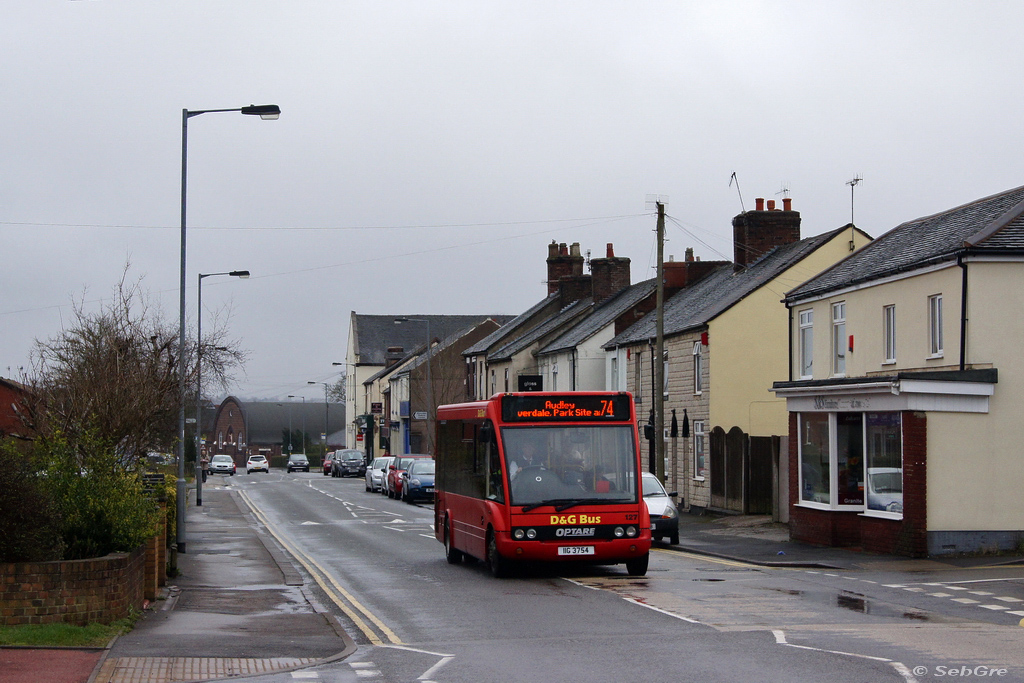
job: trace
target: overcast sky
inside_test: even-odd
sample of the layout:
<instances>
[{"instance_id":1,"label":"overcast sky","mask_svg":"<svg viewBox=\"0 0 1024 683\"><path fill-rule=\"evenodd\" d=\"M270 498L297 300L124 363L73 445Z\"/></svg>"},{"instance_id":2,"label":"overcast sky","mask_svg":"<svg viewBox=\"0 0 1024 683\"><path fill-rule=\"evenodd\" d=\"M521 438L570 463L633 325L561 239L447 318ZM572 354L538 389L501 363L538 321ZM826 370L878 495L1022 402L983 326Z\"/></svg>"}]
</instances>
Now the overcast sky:
<instances>
[{"instance_id":1,"label":"overcast sky","mask_svg":"<svg viewBox=\"0 0 1024 683\"><path fill-rule=\"evenodd\" d=\"M900 223L1024 184L1020 162L1024 2L453 2L0 0L0 89L5 105L0 141L0 376L17 376L35 340L53 337L70 318L75 298L90 306L110 295L126 263L176 325L178 307L181 111L277 103L283 112L278 122L223 112L190 118L188 145L188 316L194 321L196 274L248 268L252 279L212 278L203 281L204 326L230 311L230 332L252 355L232 392L246 397L323 396L307 381L329 381L345 357L350 314L517 314L545 295L547 243L575 241L598 257L614 242L616 255L631 257L633 282L653 276L655 220L644 196L668 196L668 253L681 259L687 246L703 259L731 258L731 219L742 209L733 171L747 209L788 189L806 237L844 225L851 219L851 179L858 176L853 214L856 225L875 237Z\"/></svg>"}]
</instances>

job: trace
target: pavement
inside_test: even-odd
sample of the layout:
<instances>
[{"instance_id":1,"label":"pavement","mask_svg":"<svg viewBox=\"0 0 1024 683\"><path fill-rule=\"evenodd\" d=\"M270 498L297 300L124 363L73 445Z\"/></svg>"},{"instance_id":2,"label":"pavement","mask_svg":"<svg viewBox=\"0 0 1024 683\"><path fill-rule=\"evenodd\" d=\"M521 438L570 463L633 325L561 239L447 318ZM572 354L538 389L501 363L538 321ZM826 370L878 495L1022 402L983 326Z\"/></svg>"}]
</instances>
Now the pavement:
<instances>
[{"instance_id":1,"label":"pavement","mask_svg":"<svg viewBox=\"0 0 1024 683\"><path fill-rule=\"evenodd\" d=\"M212 482L204 488L203 506L187 508L187 554L178 554L179 576L169 578L162 597L147 609L133 630L100 649L0 648L0 683L163 683L212 680L294 671L347 658L357 647L338 621L318 602L294 564L247 509L237 493ZM1024 563L1020 556L937 559L914 559L861 552L856 549L812 546L789 540L787 527L764 516L727 516L680 514L680 545L658 547L766 566L896 571L923 571L939 568Z\"/></svg>"}]
</instances>

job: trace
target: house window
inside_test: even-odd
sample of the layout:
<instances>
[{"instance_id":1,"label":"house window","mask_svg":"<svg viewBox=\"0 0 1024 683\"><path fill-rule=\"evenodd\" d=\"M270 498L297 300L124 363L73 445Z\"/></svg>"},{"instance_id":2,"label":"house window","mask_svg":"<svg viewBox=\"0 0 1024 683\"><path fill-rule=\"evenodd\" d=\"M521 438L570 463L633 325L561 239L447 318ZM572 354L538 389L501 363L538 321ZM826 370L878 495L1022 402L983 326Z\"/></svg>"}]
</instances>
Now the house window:
<instances>
[{"instance_id":1,"label":"house window","mask_svg":"<svg viewBox=\"0 0 1024 683\"><path fill-rule=\"evenodd\" d=\"M618 358L614 356L610 360L610 383L609 388L612 390L619 390L619 371Z\"/></svg>"},{"instance_id":2,"label":"house window","mask_svg":"<svg viewBox=\"0 0 1024 683\"><path fill-rule=\"evenodd\" d=\"M492 368L490 375L490 384L491 386L490 391L490 395L494 395L496 392L496 379L495 372Z\"/></svg>"},{"instance_id":3,"label":"house window","mask_svg":"<svg viewBox=\"0 0 1024 683\"><path fill-rule=\"evenodd\" d=\"M942 294L929 297L928 301L929 309L928 313L930 354L933 357L942 357L944 349L943 341L942 298Z\"/></svg>"},{"instance_id":4,"label":"house window","mask_svg":"<svg viewBox=\"0 0 1024 683\"><path fill-rule=\"evenodd\" d=\"M701 353L702 345L699 341L694 343L693 348L693 362L694 384L694 394L702 394L702 355Z\"/></svg>"},{"instance_id":5,"label":"house window","mask_svg":"<svg viewBox=\"0 0 1024 683\"><path fill-rule=\"evenodd\" d=\"M885 353L885 363L895 363L896 359L896 332L895 305L888 305L883 308L883 329Z\"/></svg>"},{"instance_id":6,"label":"house window","mask_svg":"<svg viewBox=\"0 0 1024 683\"><path fill-rule=\"evenodd\" d=\"M642 384L642 368L642 353L637 351L634 355L634 385L633 392L636 403L642 403L642 394L641 390Z\"/></svg>"},{"instance_id":7,"label":"house window","mask_svg":"<svg viewBox=\"0 0 1024 683\"><path fill-rule=\"evenodd\" d=\"M706 460L705 445L704 422L695 420L693 424L692 436L693 442L693 477L699 480L703 480L706 475Z\"/></svg>"},{"instance_id":8,"label":"house window","mask_svg":"<svg viewBox=\"0 0 1024 683\"><path fill-rule=\"evenodd\" d=\"M551 373L552 379L552 391L558 391L558 367L556 362L552 367Z\"/></svg>"},{"instance_id":9,"label":"house window","mask_svg":"<svg viewBox=\"0 0 1024 683\"><path fill-rule=\"evenodd\" d=\"M504 391L508 393L510 389L509 382L509 370L507 367L504 372Z\"/></svg>"},{"instance_id":10,"label":"house window","mask_svg":"<svg viewBox=\"0 0 1024 683\"><path fill-rule=\"evenodd\" d=\"M833 375L838 376L845 376L846 344L845 319L845 302L840 302L832 305L832 337L833 359Z\"/></svg>"},{"instance_id":11,"label":"house window","mask_svg":"<svg viewBox=\"0 0 1024 683\"><path fill-rule=\"evenodd\" d=\"M836 460L837 482L837 505L842 506L864 506L863 414L859 413L837 413L836 418Z\"/></svg>"},{"instance_id":12,"label":"house window","mask_svg":"<svg viewBox=\"0 0 1024 683\"><path fill-rule=\"evenodd\" d=\"M810 379L813 375L813 310L809 309L799 312L799 357L800 379Z\"/></svg>"}]
</instances>

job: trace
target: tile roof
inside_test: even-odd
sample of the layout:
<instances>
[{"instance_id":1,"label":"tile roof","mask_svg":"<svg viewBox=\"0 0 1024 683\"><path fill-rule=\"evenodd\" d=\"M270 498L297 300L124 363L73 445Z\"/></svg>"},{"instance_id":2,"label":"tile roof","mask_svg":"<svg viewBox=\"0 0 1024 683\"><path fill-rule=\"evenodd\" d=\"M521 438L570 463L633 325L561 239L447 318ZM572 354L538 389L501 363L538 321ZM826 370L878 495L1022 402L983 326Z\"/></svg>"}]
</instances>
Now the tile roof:
<instances>
[{"instance_id":1,"label":"tile roof","mask_svg":"<svg viewBox=\"0 0 1024 683\"><path fill-rule=\"evenodd\" d=\"M558 314L524 334L512 339L505 345L488 354L487 359L490 362L510 359L516 354L550 334L556 333L559 329L568 324L587 311L592 307L593 301L590 296L576 301L563 308Z\"/></svg>"},{"instance_id":2,"label":"tile roof","mask_svg":"<svg viewBox=\"0 0 1024 683\"><path fill-rule=\"evenodd\" d=\"M493 319L501 324L511 320L513 316L503 315L378 315L357 314L353 311L351 324L354 328L353 336L356 346L357 365L385 365L388 347L400 347L405 350L421 347L426 343L427 330L426 324L417 322L395 323L396 319L406 317L421 320L429 320L430 334L434 339L445 339L459 330L465 329L489 318Z\"/></svg>"},{"instance_id":3,"label":"tile roof","mask_svg":"<svg viewBox=\"0 0 1024 683\"><path fill-rule=\"evenodd\" d=\"M645 281L631 285L595 308L579 322L538 351L538 355L566 350L575 348L612 323L621 315L654 293L656 288L656 277Z\"/></svg>"},{"instance_id":4,"label":"tile roof","mask_svg":"<svg viewBox=\"0 0 1024 683\"><path fill-rule=\"evenodd\" d=\"M723 264L697 282L685 288L666 301L664 319L664 335L672 335L703 326L761 287L778 285L773 280L827 242L852 227L846 226L773 249L744 269L736 270L733 264ZM656 334L656 319L654 315L648 315L605 344L603 348L608 349L654 338ZM784 292L780 290L778 294L781 301Z\"/></svg>"},{"instance_id":5,"label":"tile roof","mask_svg":"<svg viewBox=\"0 0 1024 683\"><path fill-rule=\"evenodd\" d=\"M862 249L787 293L787 302L811 298L833 290L954 259L964 253L991 253L999 251L1024 252L1024 187L1019 187L939 213L906 222L884 234Z\"/></svg>"},{"instance_id":6,"label":"tile roof","mask_svg":"<svg viewBox=\"0 0 1024 683\"><path fill-rule=\"evenodd\" d=\"M485 353L489 349L493 348L511 335L519 331L537 315L546 308L553 305L560 296L557 292L549 295L532 306L524 312L513 318L504 324L500 328L463 351L463 355L477 355Z\"/></svg>"}]
</instances>

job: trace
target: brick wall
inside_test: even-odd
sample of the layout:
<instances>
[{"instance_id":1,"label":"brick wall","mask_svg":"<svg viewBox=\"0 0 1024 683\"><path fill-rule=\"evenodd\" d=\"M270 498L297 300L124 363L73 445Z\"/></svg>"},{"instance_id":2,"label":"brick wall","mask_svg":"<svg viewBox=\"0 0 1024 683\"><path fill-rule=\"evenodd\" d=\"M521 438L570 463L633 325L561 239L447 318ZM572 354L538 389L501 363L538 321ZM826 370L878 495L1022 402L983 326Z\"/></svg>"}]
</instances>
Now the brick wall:
<instances>
[{"instance_id":1,"label":"brick wall","mask_svg":"<svg viewBox=\"0 0 1024 683\"><path fill-rule=\"evenodd\" d=\"M83 560L34 563L0 563L0 625L9 626L66 622L78 625L93 623L108 624L129 615L132 609L142 609L145 550L141 547L131 553L119 553L100 558Z\"/></svg>"}]
</instances>

